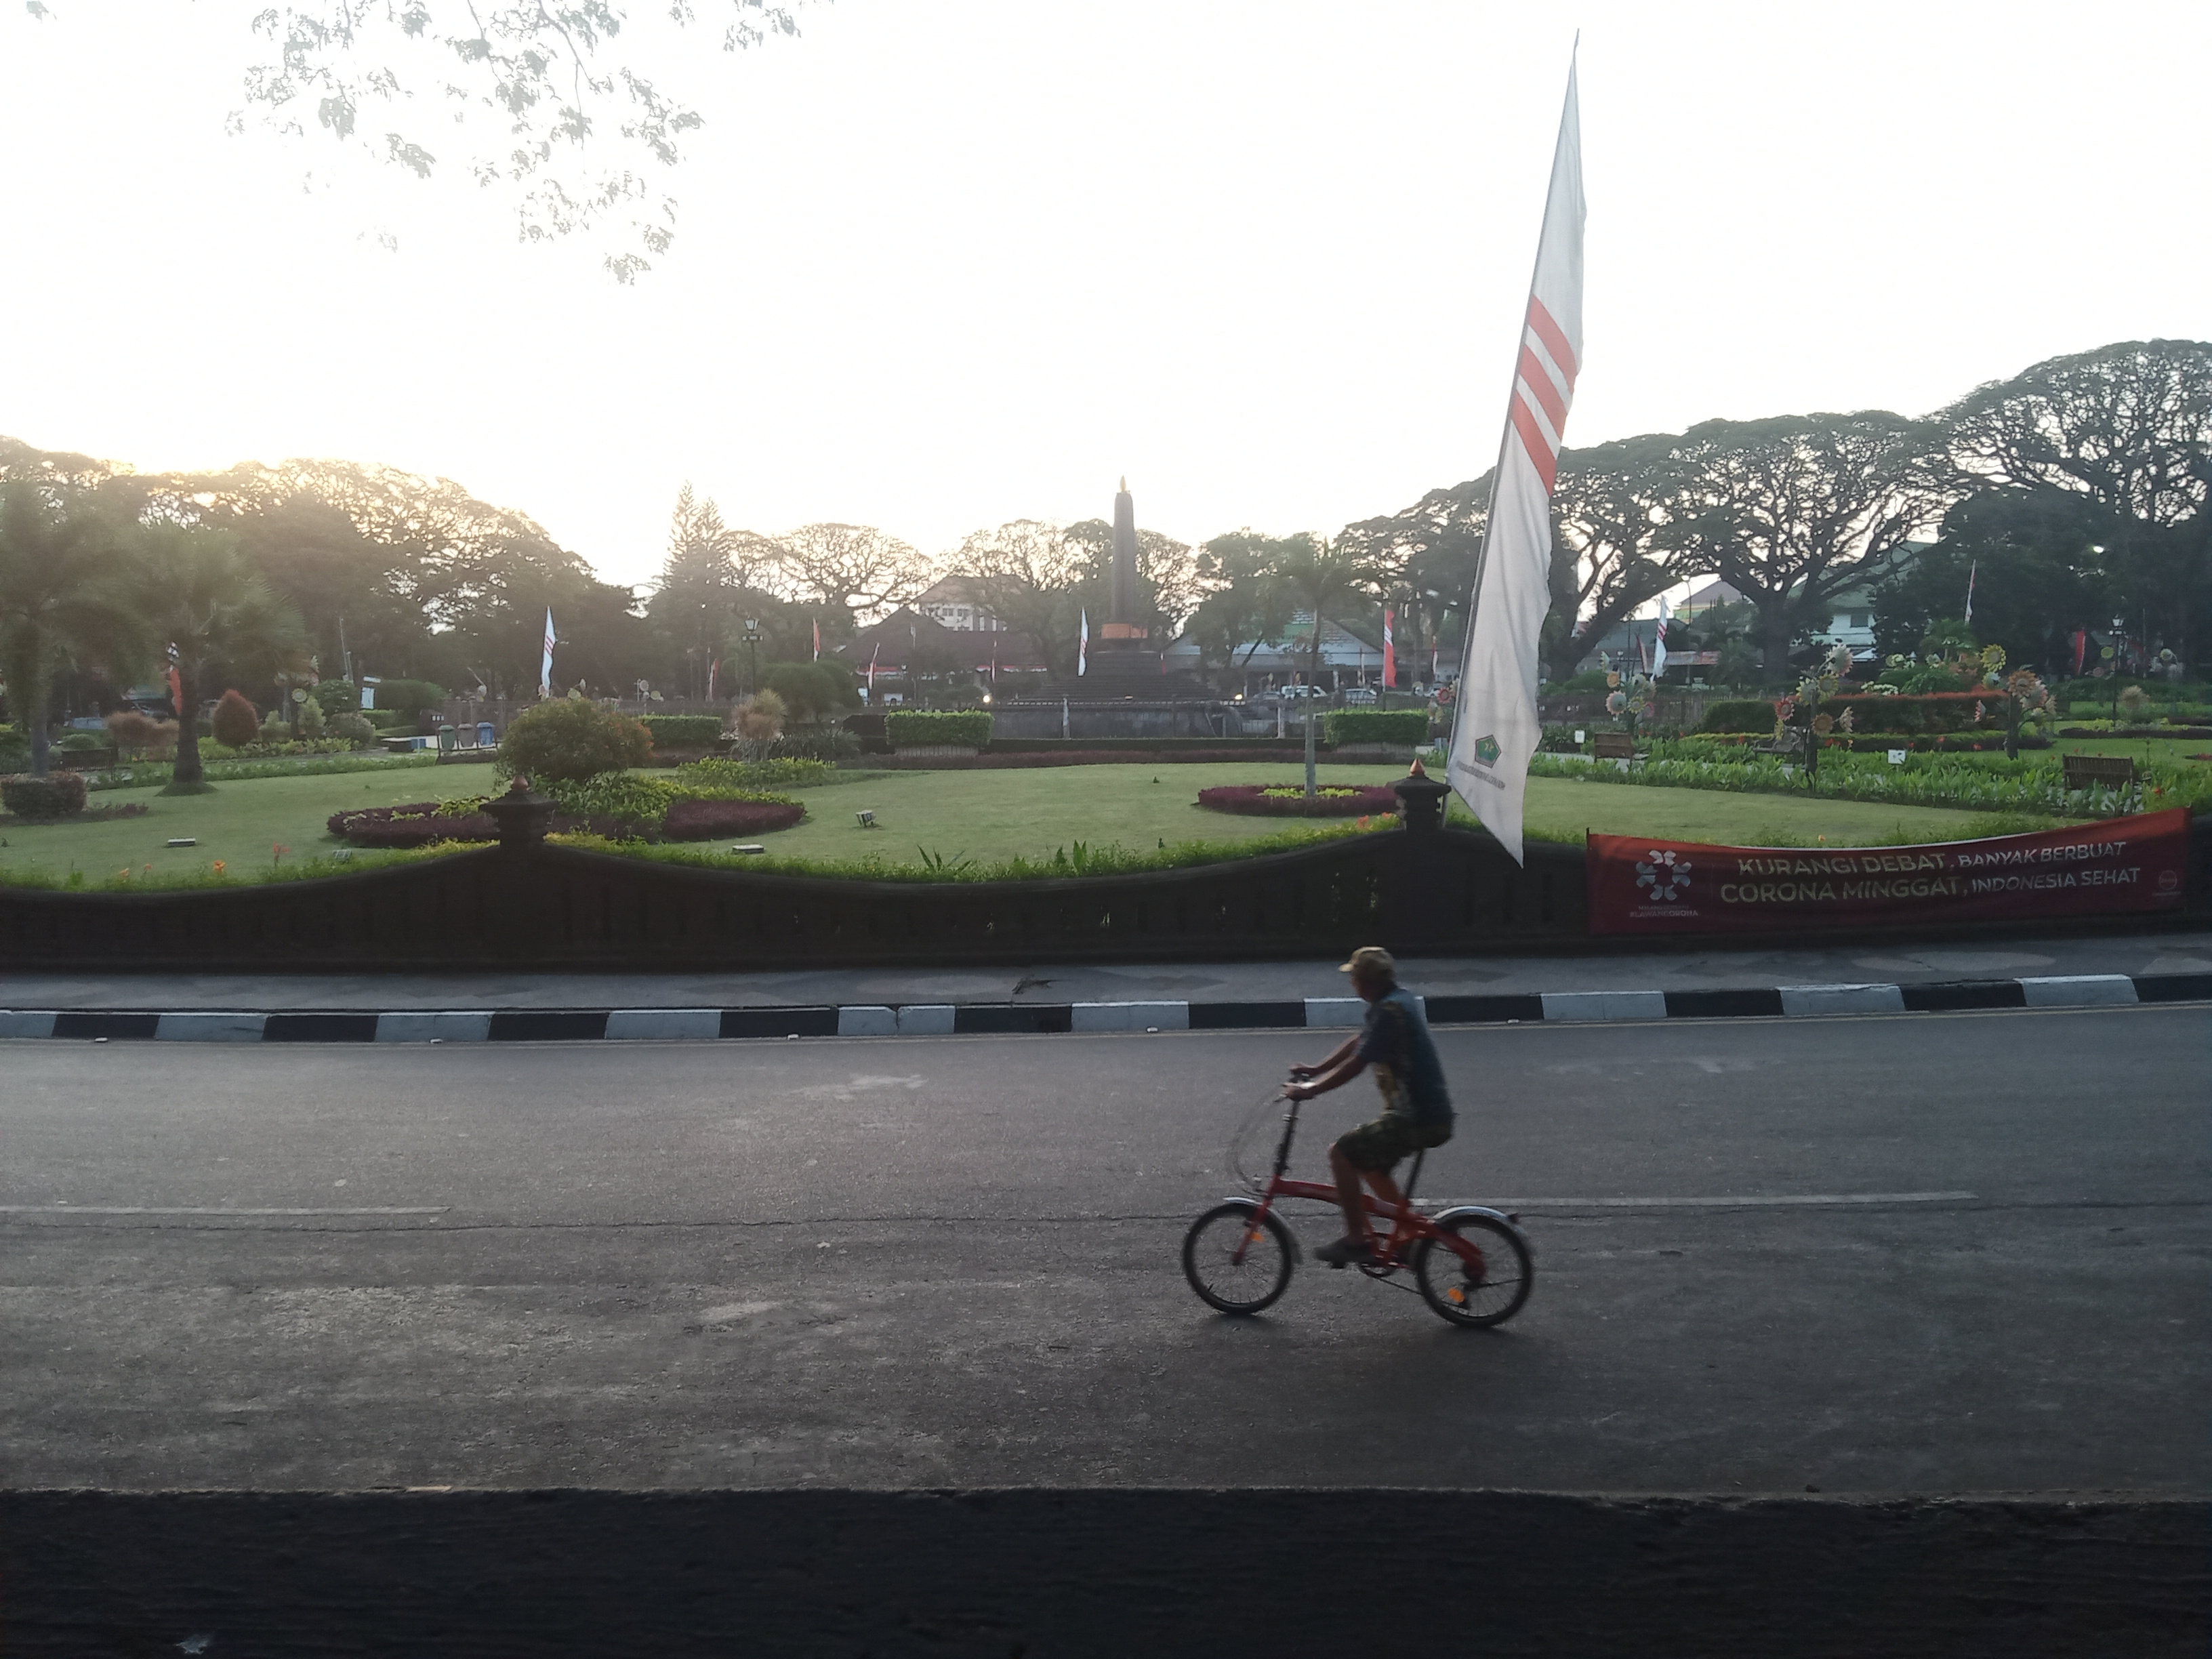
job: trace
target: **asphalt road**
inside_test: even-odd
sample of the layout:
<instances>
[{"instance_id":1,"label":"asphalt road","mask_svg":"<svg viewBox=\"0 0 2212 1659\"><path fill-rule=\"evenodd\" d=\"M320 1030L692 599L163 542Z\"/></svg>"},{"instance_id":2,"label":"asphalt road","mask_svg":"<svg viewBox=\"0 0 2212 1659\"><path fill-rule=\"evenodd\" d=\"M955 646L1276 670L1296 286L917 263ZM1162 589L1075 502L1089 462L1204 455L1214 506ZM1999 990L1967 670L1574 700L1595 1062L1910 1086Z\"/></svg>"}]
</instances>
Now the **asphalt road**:
<instances>
[{"instance_id":1,"label":"asphalt road","mask_svg":"<svg viewBox=\"0 0 2212 1659\"><path fill-rule=\"evenodd\" d=\"M1327 1033L1194 1033L666 1045L335 1048L0 1042L0 1486L274 1487L1393 1484L1655 1492L2207 1491L2209 1008L2180 1006L1879 1018L1522 1027L1440 1033L1462 1132L1431 1164L1423 1195L1521 1203L1540 1252L1531 1306L1497 1333L1449 1329L1411 1296L1308 1263L1273 1314L1245 1322L1210 1315L1182 1284L1176 1254L1186 1219L1228 1190L1224 1145L1284 1064L1327 1048ZM1299 1164L1372 1101L1365 1084L1317 1103ZM1300 1224L1310 1244L1334 1230L1317 1210Z\"/></svg>"}]
</instances>

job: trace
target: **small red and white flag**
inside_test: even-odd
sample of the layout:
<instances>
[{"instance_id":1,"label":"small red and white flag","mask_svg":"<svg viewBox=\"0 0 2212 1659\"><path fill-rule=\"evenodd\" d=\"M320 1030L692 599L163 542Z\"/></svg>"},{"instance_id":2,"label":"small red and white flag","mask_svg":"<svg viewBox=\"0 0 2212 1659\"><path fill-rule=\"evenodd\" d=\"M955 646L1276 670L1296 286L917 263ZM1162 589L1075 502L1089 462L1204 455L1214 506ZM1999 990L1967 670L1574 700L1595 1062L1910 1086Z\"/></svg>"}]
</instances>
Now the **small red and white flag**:
<instances>
[{"instance_id":1,"label":"small red and white flag","mask_svg":"<svg viewBox=\"0 0 2212 1659\"><path fill-rule=\"evenodd\" d=\"M875 676L878 657L881 649L879 639L872 649L870 661L866 671L867 679L867 688L872 698L873 681Z\"/></svg>"},{"instance_id":2,"label":"small red and white flag","mask_svg":"<svg viewBox=\"0 0 2212 1659\"><path fill-rule=\"evenodd\" d=\"M1970 562L1969 583L1965 601L1963 621L1966 623L1972 624L1973 593L1978 560Z\"/></svg>"},{"instance_id":3,"label":"small red and white flag","mask_svg":"<svg viewBox=\"0 0 2212 1659\"><path fill-rule=\"evenodd\" d=\"M1664 674L1666 663L1666 641L1668 623L1670 617L1670 609L1667 600L1661 597L1651 675L1655 681Z\"/></svg>"},{"instance_id":4,"label":"small red and white flag","mask_svg":"<svg viewBox=\"0 0 2212 1659\"><path fill-rule=\"evenodd\" d=\"M546 611L544 634L540 690L542 698L550 696L554 649L556 643L556 632L550 605Z\"/></svg>"},{"instance_id":5,"label":"small red and white flag","mask_svg":"<svg viewBox=\"0 0 2212 1659\"><path fill-rule=\"evenodd\" d=\"M1083 608L1079 613L1079 653L1078 671L1079 677L1087 674L1087 653L1088 638L1087 608Z\"/></svg>"},{"instance_id":6,"label":"small red and white flag","mask_svg":"<svg viewBox=\"0 0 2212 1659\"><path fill-rule=\"evenodd\" d=\"M813 659L818 661L821 653L821 638L819 621L817 617L813 623Z\"/></svg>"},{"instance_id":7,"label":"small red and white flag","mask_svg":"<svg viewBox=\"0 0 2212 1659\"><path fill-rule=\"evenodd\" d=\"M706 692L707 699L711 702L714 698L719 667L719 655L710 662L709 675Z\"/></svg>"},{"instance_id":8,"label":"small red and white flag","mask_svg":"<svg viewBox=\"0 0 2212 1659\"><path fill-rule=\"evenodd\" d=\"M1571 62L1548 191L1481 552L1474 581L1448 770L1450 783L1516 860L1522 861L1527 768L1542 735L1537 698L1540 632L1550 607L1551 499L1567 416L1582 364L1584 203L1580 150L1577 79Z\"/></svg>"},{"instance_id":9,"label":"small red and white flag","mask_svg":"<svg viewBox=\"0 0 2212 1659\"><path fill-rule=\"evenodd\" d=\"M1385 689L1395 689L1395 663L1393 610L1386 606L1383 612L1383 654L1382 683Z\"/></svg>"}]
</instances>

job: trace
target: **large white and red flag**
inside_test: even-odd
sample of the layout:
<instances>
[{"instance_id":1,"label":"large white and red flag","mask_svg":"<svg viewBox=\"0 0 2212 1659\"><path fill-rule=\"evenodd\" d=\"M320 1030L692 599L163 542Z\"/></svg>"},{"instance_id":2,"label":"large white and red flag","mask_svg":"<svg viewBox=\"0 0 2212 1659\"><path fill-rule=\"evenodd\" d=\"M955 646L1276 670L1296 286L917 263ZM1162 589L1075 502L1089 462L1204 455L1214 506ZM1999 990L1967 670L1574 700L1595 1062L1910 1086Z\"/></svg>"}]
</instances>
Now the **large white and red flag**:
<instances>
[{"instance_id":1,"label":"large white and red flag","mask_svg":"<svg viewBox=\"0 0 2212 1659\"><path fill-rule=\"evenodd\" d=\"M546 613L544 633L541 674L541 698L550 697L554 652L556 641L553 617L549 605Z\"/></svg>"},{"instance_id":2,"label":"large white and red flag","mask_svg":"<svg viewBox=\"0 0 2212 1659\"><path fill-rule=\"evenodd\" d=\"M1393 610L1386 606L1383 611L1383 654L1382 683L1386 689L1395 689L1395 661Z\"/></svg>"},{"instance_id":3,"label":"large white and red flag","mask_svg":"<svg viewBox=\"0 0 2212 1659\"><path fill-rule=\"evenodd\" d=\"M1542 734L1537 696L1540 632L1550 606L1550 499L1582 356L1584 207L1576 76L1571 62L1544 217L1480 559L1475 580L1448 769L1449 782L1517 862L1522 860L1527 769Z\"/></svg>"}]
</instances>

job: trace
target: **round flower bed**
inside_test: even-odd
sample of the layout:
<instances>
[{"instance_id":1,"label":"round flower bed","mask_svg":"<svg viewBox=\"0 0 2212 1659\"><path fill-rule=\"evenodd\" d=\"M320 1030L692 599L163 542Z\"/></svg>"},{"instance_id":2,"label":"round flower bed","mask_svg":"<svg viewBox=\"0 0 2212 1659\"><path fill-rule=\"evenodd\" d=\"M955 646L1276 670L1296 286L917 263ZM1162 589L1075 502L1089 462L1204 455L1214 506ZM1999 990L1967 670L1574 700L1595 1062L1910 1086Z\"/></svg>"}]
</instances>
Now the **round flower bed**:
<instances>
[{"instance_id":1,"label":"round flower bed","mask_svg":"<svg viewBox=\"0 0 2212 1659\"><path fill-rule=\"evenodd\" d=\"M1246 815L1299 817L1360 817L1397 813L1400 803L1395 790L1388 785L1352 787L1339 785L1322 786L1315 796L1308 798L1299 784L1221 786L1200 791L1197 803L1206 809Z\"/></svg>"},{"instance_id":2,"label":"round flower bed","mask_svg":"<svg viewBox=\"0 0 2212 1659\"><path fill-rule=\"evenodd\" d=\"M791 827L805 817L804 805L789 801L686 798L669 804L664 823L650 823L605 813L555 812L549 827L556 833L582 831L614 840L699 841L768 832ZM413 848L443 841L483 842L498 839L497 823L483 811L450 811L451 804L428 802L339 812L328 819L328 830L359 848Z\"/></svg>"}]
</instances>

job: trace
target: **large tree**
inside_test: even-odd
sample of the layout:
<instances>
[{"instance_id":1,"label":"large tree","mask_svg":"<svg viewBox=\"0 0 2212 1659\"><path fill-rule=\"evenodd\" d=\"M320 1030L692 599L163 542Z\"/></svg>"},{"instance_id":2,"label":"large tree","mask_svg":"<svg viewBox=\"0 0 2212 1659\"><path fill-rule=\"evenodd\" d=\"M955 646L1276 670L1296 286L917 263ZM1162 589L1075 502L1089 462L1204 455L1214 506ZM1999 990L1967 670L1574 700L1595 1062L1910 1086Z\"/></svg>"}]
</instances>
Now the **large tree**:
<instances>
[{"instance_id":1,"label":"large tree","mask_svg":"<svg viewBox=\"0 0 2212 1659\"><path fill-rule=\"evenodd\" d=\"M2066 637L2076 629L2103 629L2112 611L2114 586L2105 562L2111 519L2085 495L2053 488L1983 490L1956 504L1945 514L1942 538L1875 589L1875 612L1877 648L1885 654L1919 652L1946 623L1965 629L1968 585L1973 591L1972 635L1978 643L2001 645L2014 667L2039 666L2051 672L2071 667Z\"/></svg>"},{"instance_id":2,"label":"large tree","mask_svg":"<svg viewBox=\"0 0 2212 1659\"><path fill-rule=\"evenodd\" d=\"M1075 593L1087 568L1086 550L1056 526L1039 520L1017 520L970 534L951 557L954 572L970 580L984 606L1006 628L1028 635L1049 668L1060 676L1072 672L1075 665L1079 603Z\"/></svg>"},{"instance_id":3,"label":"large tree","mask_svg":"<svg viewBox=\"0 0 2212 1659\"><path fill-rule=\"evenodd\" d=\"M1209 538L1194 555L1195 573L1204 592L1190 618L1187 634L1199 651L1201 665L1218 662L1224 671L1236 670L1240 650L1246 665L1263 644L1279 641L1291 617L1291 592L1278 576L1276 567L1287 546L1286 539L1267 536L1247 528Z\"/></svg>"},{"instance_id":4,"label":"large tree","mask_svg":"<svg viewBox=\"0 0 2212 1659\"><path fill-rule=\"evenodd\" d=\"M235 536L225 531L157 521L138 529L139 557L132 577L136 602L157 647L167 653L179 679L179 738L173 781L165 793L199 793L206 791L196 723L202 698L224 679L261 679L277 671L304 668L308 639L296 613L246 559Z\"/></svg>"},{"instance_id":5,"label":"large tree","mask_svg":"<svg viewBox=\"0 0 2212 1659\"><path fill-rule=\"evenodd\" d=\"M135 614L125 543L128 530L82 494L31 478L0 483L0 673L4 673L14 714L29 738L32 775L44 776L49 767L49 701L53 680L61 672L103 659L112 663L132 659L143 650L143 638Z\"/></svg>"},{"instance_id":6,"label":"large tree","mask_svg":"<svg viewBox=\"0 0 2212 1659\"><path fill-rule=\"evenodd\" d=\"M1668 522L1662 544L1680 571L1714 574L1736 589L1758 612L1764 648L1763 674L1771 684L1786 678L1794 639L1828 614L1829 601L1849 587L1881 580L1900 564L1909 542L1928 535L1960 489L1943 453L1944 428L1883 410L1704 422L1669 442L1664 465L1671 475L1661 508Z\"/></svg>"},{"instance_id":7,"label":"large tree","mask_svg":"<svg viewBox=\"0 0 2212 1659\"><path fill-rule=\"evenodd\" d=\"M779 585L798 601L848 614L860 624L877 620L918 596L933 579L929 562L911 545L873 527L834 523L814 523L776 537L761 550L777 570Z\"/></svg>"},{"instance_id":8,"label":"large tree","mask_svg":"<svg viewBox=\"0 0 2212 1659\"><path fill-rule=\"evenodd\" d=\"M1942 412L1954 462L1984 487L2033 501L2036 491L2074 496L2085 505L2090 539L2102 549L2096 561L2110 584L2109 599L2145 636L2168 639L2186 655L2212 626L2212 343L2160 339L2121 343L2038 363L2015 377L1981 386ZM2043 507L2018 506L1995 510L2013 516L2050 517Z\"/></svg>"}]
</instances>

